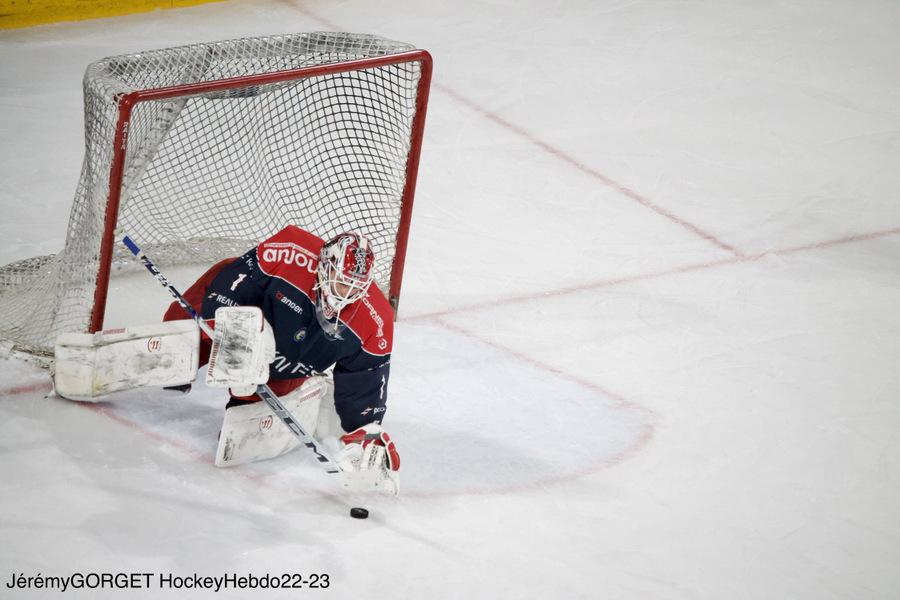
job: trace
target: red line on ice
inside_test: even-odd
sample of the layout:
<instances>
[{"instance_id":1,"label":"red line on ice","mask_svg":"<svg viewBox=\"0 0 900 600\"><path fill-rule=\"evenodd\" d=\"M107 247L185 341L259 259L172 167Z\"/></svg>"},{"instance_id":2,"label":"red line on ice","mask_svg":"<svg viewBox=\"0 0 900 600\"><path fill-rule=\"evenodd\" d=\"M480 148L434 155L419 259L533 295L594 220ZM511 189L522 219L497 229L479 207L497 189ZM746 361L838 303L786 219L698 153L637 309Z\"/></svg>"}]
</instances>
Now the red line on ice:
<instances>
[{"instance_id":1,"label":"red line on ice","mask_svg":"<svg viewBox=\"0 0 900 600\"><path fill-rule=\"evenodd\" d=\"M138 432L147 437L159 443L173 447L184 452L194 459L200 462L211 465L213 464L212 457L202 453L195 449L179 441L157 433L128 418L118 415L101 405L90 403L78 403L81 407L103 415L112 420Z\"/></svg>"},{"instance_id":2,"label":"red line on ice","mask_svg":"<svg viewBox=\"0 0 900 600\"><path fill-rule=\"evenodd\" d=\"M616 408L642 413L644 417L640 433L627 447L612 455L581 468L553 477L546 477L534 482L510 485L502 488L482 490L476 489L468 489L453 493L447 492L432 493L424 492L413 492L405 495L412 497L428 497L462 495L487 495L540 489L549 485L575 480L579 478L619 464L634 456L651 441L655 430L656 414L647 408L595 383L564 371L513 349L503 346L488 338L477 335L467 330L438 319L437 323L450 330L475 340L497 350L511 355L515 358L532 366L573 382L598 394L613 400Z\"/></svg>"},{"instance_id":3,"label":"red line on ice","mask_svg":"<svg viewBox=\"0 0 900 600\"><path fill-rule=\"evenodd\" d=\"M773 250L757 254L689 264L647 273L601 280L550 290L474 303L438 311L403 317L402 321L416 321L434 319L446 316L478 310L564 296L588 291L655 279L668 276L730 265L757 261L768 255L784 255L825 248L845 244L871 240L900 234L900 227L890 229L846 236L839 238Z\"/></svg>"},{"instance_id":4,"label":"red line on ice","mask_svg":"<svg viewBox=\"0 0 900 600\"><path fill-rule=\"evenodd\" d=\"M48 382L44 381L43 382L39 382L17 386L11 388L0 390L0 396L24 394L25 393L43 391L49 392L52 388L52 384Z\"/></svg>"},{"instance_id":5,"label":"red line on ice","mask_svg":"<svg viewBox=\"0 0 900 600\"><path fill-rule=\"evenodd\" d=\"M564 151L542 140L520 127L508 121L497 114L482 107L446 86L436 83L432 83L432 87L438 89L488 119L520 136L536 146L621 194L677 224L698 236L735 256L743 256L739 250L698 227L694 224L653 202L630 188L616 181L573 157Z\"/></svg>"}]
</instances>

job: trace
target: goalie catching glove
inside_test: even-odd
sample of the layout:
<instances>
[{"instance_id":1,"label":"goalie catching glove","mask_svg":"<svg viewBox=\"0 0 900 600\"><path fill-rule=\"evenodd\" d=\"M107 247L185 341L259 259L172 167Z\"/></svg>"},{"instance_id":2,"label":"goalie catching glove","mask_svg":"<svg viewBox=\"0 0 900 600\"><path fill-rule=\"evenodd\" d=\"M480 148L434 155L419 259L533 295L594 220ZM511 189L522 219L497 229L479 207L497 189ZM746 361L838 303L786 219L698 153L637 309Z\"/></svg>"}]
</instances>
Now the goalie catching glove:
<instances>
[{"instance_id":1,"label":"goalie catching glove","mask_svg":"<svg viewBox=\"0 0 900 600\"><path fill-rule=\"evenodd\" d=\"M337 461L342 470L341 475L344 487L351 491L366 491L375 489L397 495L399 491L399 477L400 457L394 443L378 423L371 423L342 436L343 447L337 457Z\"/></svg>"}]
</instances>

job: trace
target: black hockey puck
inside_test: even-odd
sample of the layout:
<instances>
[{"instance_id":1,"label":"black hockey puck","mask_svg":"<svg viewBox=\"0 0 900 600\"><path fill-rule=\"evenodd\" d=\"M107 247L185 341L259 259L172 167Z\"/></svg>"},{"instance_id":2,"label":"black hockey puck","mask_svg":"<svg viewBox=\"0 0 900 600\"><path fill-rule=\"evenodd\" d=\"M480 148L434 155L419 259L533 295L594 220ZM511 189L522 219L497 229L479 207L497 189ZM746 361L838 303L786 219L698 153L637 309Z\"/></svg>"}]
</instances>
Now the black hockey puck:
<instances>
[{"instance_id":1,"label":"black hockey puck","mask_svg":"<svg viewBox=\"0 0 900 600\"><path fill-rule=\"evenodd\" d=\"M365 519L369 517L369 512L367 509L359 507L353 507L350 511L350 515L354 518L361 519Z\"/></svg>"}]
</instances>

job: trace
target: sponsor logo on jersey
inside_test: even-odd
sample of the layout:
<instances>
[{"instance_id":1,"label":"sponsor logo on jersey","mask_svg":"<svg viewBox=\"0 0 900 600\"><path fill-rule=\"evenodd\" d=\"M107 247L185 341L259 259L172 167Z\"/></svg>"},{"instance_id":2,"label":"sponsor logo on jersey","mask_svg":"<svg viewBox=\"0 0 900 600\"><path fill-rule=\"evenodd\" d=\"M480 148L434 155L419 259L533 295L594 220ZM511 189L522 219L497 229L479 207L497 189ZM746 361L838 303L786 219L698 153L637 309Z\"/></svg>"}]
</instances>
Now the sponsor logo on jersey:
<instances>
[{"instance_id":1,"label":"sponsor logo on jersey","mask_svg":"<svg viewBox=\"0 0 900 600\"><path fill-rule=\"evenodd\" d=\"M239 306L238 302L221 294L215 292L211 292L207 297L222 305L233 306Z\"/></svg>"},{"instance_id":2,"label":"sponsor logo on jersey","mask_svg":"<svg viewBox=\"0 0 900 600\"><path fill-rule=\"evenodd\" d=\"M280 291L276 293L276 300L292 309L296 314L302 314L303 308L285 295Z\"/></svg>"},{"instance_id":3,"label":"sponsor logo on jersey","mask_svg":"<svg viewBox=\"0 0 900 600\"><path fill-rule=\"evenodd\" d=\"M375 308L370 302L366 296L361 301L368 310L370 315L377 327L376 337L380 338L377 344L380 350L385 350L389 344L384 338L384 321Z\"/></svg>"},{"instance_id":4,"label":"sponsor logo on jersey","mask_svg":"<svg viewBox=\"0 0 900 600\"><path fill-rule=\"evenodd\" d=\"M302 247L292 243L283 243L273 242L265 245L262 254L262 260L269 262L278 262L289 265L295 265L301 268L305 268L310 274L315 274L318 260L318 255Z\"/></svg>"},{"instance_id":5,"label":"sponsor logo on jersey","mask_svg":"<svg viewBox=\"0 0 900 600\"><path fill-rule=\"evenodd\" d=\"M300 330L294 334L293 338L295 342L301 342L306 337L307 333L306 329L302 329Z\"/></svg>"},{"instance_id":6,"label":"sponsor logo on jersey","mask_svg":"<svg viewBox=\"0 0 900 600\"><path fill-rule=\"evenodd\" d=\"M158 352L161 348L162 340L158 337L151 337L147 343L147 347L149 352Z\"/></svg>"},{"instance_id":7,"label":"sponsor logo on jersey","mask_svg":"<svg viewBox=\"0 0 900 600\"><path fill-rule=\"evenodd\" d=\"M270 365L271 368L283 374L288 373L292 375L297 375L305 377L323 374L318 371L312 366L302 362L293 363L276 350L276 356Z\"/></svg>"},{"instance_id":8,"label":"sponsor logo on jersey","mask_svg":"<svg viewBox=\"0 0 900 600\"><path fill-rule=\"evenodd\" d=\"M364 416L370 413L375 414L383 413L387 409L384 407L368 407L359 414Z\"/></svg>"},{"instance_id":9,"label":"sponsor logo on jersey","mask_svg":"<svg viewBox=\"0 0 900 600\"><path fill-rule=\"evenodd\" d=\"M273 417L270 415L263 418L259 420L259 430L262 431L267 430L271 428L273 424Z\"/></svg>"}]
</instances>

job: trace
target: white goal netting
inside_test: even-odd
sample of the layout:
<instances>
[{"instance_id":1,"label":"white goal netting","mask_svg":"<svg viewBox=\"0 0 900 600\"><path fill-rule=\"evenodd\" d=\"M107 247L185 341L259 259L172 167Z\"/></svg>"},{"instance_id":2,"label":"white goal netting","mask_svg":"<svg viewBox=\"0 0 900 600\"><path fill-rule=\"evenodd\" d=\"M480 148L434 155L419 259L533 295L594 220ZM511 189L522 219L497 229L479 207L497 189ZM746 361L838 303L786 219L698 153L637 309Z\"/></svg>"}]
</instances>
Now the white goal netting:
<instances>
[{"instance_id":1,"label":"white goal netting","mask_svg":"<svg viewBox=\"0 0 900 600\"><path fill-rule=\"evenodd\" d=\"M307 33L207 43L109 58L90 64L84 78L86 152L62 252L55 255L30 258L0 267L0 338L8 349L48 356L60 332L88 330L97 310L94 299L98 281L105 217L112 190L121 190L117 222L161 266L189 263L207 264L242 253L291 222L325 237L347 230L363 231L372 238L378 256L376 282L388 295L404 203L412 201L407 167L414 144L414 123L421 98L422 60L407 59L344 71L315 68L409 53L414 47L370 35L338 33ZM176 96L136 100L120 146L127 148L117 177L114 145L122 100L134 91L167 88L180 87ZM114 247L112 271L134 265L129 253ZM255 76L300 69L304 72L277 81L255 82Z\"/></svg>"}]
</instances>

